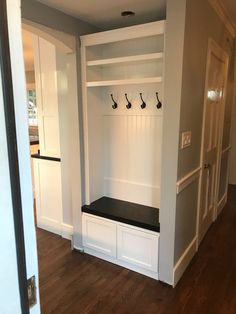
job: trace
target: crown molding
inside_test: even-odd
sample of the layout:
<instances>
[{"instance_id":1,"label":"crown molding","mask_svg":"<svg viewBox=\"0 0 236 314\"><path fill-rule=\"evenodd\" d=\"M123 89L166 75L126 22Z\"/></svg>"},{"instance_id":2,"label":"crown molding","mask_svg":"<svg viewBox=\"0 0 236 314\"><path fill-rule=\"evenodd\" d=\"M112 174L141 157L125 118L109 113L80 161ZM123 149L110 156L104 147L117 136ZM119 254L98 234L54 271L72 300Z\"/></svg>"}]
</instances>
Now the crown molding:
<instances>
[{"instance_id":1,"label":"crown molding","mask_svg":"<svg viewBox=\"0 0 236 314\"><path fill-rule=\"evenodd\" d=\"M236 25L228 13L223 3L218 0L208 0L211 5L218 15L222 21L225 25L227 29L234 38L236 35Z\"/></svg>"}]
</instances>

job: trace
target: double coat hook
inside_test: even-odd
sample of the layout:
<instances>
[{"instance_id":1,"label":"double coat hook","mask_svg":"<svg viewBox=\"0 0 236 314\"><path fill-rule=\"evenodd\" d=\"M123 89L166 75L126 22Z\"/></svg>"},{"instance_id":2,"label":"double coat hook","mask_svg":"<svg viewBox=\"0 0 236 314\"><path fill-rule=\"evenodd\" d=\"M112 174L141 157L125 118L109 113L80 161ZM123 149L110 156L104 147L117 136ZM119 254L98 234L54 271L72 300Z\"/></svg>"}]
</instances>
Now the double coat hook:
<instances>
[{"instance_id":1,"label":"double coat hook","mask_svg":"<svg viewBox=\"0 0 236 314\"><path fill-rule=\"evenodd\" d=\"M126 108L129 109L133 106L132 105L127 96L127 92L125 95L127 102Z\"/></svg>"},{"instance_id":2,"label":"double coat hook","mask_svg":"<svg viewBox=\"0 0 236 314\"><path fill-rule=\"evenodd\" d=\"M140 93L140 97L142 102L141 107L142 109L146 108L146 104L143 99L142 94L143 93Z\"/></svg>"},{"instance_id":3,"label":"double coat hook","mask_svg":"<svg viewBox=\"0 0 236 314\"><path fill-rule=\"evenodd\" d=\"M157 109L160 109L162 106L161 100L160 102L158 95L158 92L156 92L157 102L158 100L157 106L156 104Z\"/></svg>"},{"instance_id":4,"label":"double coat hook","mask_svg":"<svg viewBox=\"0 0 236 314\"><path fill-rule=\"evenodd\" d=\"M110 95L113 102L112 108L115 109L117 109L118 105L116 101L114 100L113 95L112 93L111 95Z\"/></svg>"}]
</instances>

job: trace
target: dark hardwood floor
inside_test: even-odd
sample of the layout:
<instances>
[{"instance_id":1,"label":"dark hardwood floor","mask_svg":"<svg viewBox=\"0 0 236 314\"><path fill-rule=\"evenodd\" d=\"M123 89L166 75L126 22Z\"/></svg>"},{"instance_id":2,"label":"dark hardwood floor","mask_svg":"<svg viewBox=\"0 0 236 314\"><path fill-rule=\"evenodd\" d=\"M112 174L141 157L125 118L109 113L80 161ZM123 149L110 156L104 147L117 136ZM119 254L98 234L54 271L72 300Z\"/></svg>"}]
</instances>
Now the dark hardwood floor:
<instances>
[{"instance_id":1,"label":"dark hardwood floor","mask_svg":"<svg viewBox=\"0 0 236 314\"><path fill-rule=\"evenodd\" d=\"M229 200L223 212L209 230L198 251L181 280L175 289L155 280L85 254L70 250L70 242L40 229L37 230L39 259L41 307L43 314L54 313L78 314L83 313L146 313L175 314L179 313L194 314L236 314L236 186L229 186Z\"/></svg>"}]
</instances>

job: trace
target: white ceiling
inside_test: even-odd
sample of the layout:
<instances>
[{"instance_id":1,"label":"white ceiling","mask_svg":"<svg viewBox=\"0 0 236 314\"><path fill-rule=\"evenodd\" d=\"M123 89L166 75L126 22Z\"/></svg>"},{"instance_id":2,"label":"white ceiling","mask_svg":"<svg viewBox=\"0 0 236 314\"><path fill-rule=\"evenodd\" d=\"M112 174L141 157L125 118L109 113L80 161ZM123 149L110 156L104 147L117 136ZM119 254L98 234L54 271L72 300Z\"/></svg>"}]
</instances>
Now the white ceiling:
<instances>
[{"instance_id":1,"label":"white ceiling","mask_svg":"<svg viewBox=\"0 0 236 314\"><path fill-rule=\"evenodd\" d=\"M33 71L34 69L34 61L33 46L32 42L31 33L25 30L22 30L23 45L23 49L25 66L26 71Z\"/></svg>"},{"instance_id":2,"label":"white ceiling","mask_svg":"<svg viewBox=\"0 0 236 314\"><path fill-rule=\"evenodd\" d=\"M165 18L166 0L79 0L37 0L45 4L64 12L105 30L118 27L134 25L135 24L149 22ZM121 17L121 11L130 10L136 13L134 17Z\"/></svg>"}]
</instances>

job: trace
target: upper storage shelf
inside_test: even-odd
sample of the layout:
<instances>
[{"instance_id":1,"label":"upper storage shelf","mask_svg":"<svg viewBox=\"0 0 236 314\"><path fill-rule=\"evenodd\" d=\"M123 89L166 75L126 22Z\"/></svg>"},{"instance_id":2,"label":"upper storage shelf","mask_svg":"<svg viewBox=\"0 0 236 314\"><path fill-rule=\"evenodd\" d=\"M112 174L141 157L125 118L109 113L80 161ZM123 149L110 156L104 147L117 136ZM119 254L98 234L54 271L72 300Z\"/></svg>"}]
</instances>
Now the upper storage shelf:
<instances>
[{"instance_id":1,"label":"upper storage shelf","mask_svg":"<svg viewBox=\"0 0 236 314\"><path fill-rule=\"evenodd\" d=\"M152 60L162 59L163 58L163 54L162 52L160 53L152 53L140 55L129 56L112 58L102 59L95 60L91 61L87 61L87 66L100 66L104 65L117 64L135 62L140 62Z\"/></svg>"},{"instance_id":2,"label":"upper storage shelf","mask_svg":"<svg viewBox=\"0 0 236 314\"><path fill-rule=\"evenodd\" d=\"M129 79L117 80L95 81L87 82L87 87L112 86L124 85L137 84L157 83L163 82L162 81L162 77L150 77L148 78L143 78Z\"/></svg>"},{"instance_id":3,"label":"upper storage shelf","mask_svg":"<svg viewBox=\"0 0 236 314\"><path fill-rule=\"evenodd\" d=\"M85 62L82 63L83 80L87 87L112 86L138 84L158 83L162 82L162 73L164 42L164 20L159 22L149 23L142 25L139 30L137 26L125 28L125 32L121 29L94 34L81 37L82 45L82 58Z\"/></svg>"}]
</instances>

